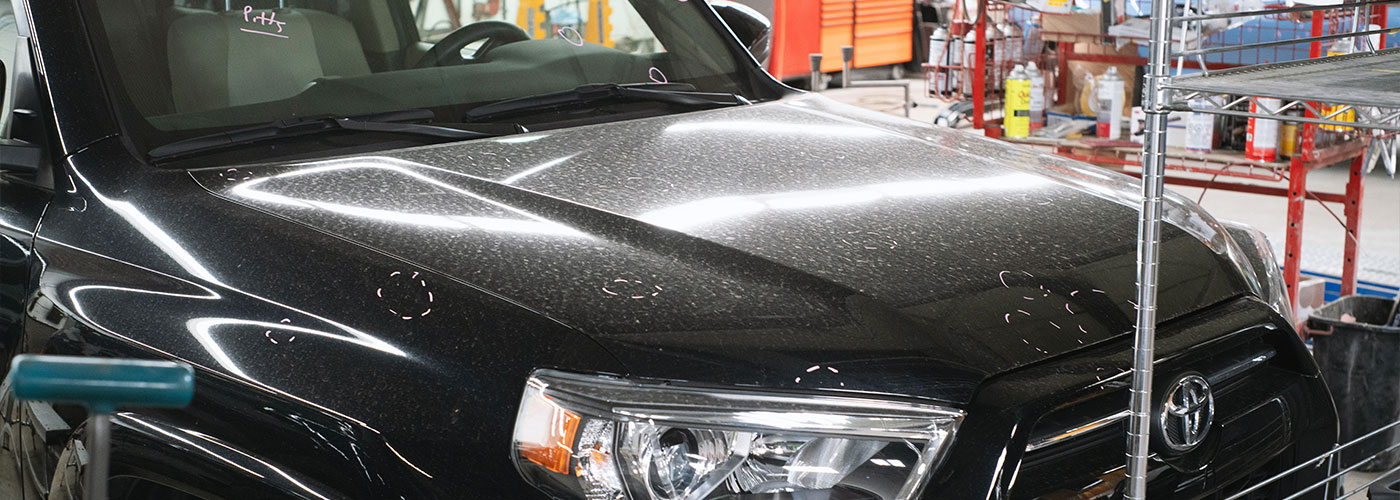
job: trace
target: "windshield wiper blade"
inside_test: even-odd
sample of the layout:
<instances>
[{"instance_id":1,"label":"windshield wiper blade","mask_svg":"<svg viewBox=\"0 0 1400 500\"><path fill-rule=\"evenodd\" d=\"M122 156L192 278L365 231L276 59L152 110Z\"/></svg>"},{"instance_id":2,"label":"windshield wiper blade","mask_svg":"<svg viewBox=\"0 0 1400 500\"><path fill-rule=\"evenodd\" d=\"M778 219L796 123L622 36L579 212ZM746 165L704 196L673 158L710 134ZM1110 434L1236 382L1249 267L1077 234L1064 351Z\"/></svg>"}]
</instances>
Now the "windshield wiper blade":
<instances>
[{"instance_id":1,"label":"windshield wiper blade","mask_svg":"<svg viewBox=\"0 0 1400 500\"><path fill-rule=\"evenodd\" d=\"M279 120L263 125L232 130L180 140L153 148L148 153L152 160L162 160L231 147L329 131L339 131L346 130L413 135L438 138L464 140L499 136L508 134L500 131L486 132L474 131L420 123L434 119L433 111L425 109L404 110L353 116L329 116L297 117ZM515 126L510 133L524 132L523 127Z\"/></svg>"},{"instance_id":2,"label":"windshield wiper blade","mask_svg":"<svg viewBox=\"0 0 1400 500\"><path fill-rule=\"evenodd\" d=\"M546 110L605 100L650 101L697 107L732 106L752 103L741 96L724 93L697 92L693 85L681 83L654 83L620 84L611 83L586 85L567 91L511 99L476 107L468 112L464 121L477 122L503 116Z\"/></svg>"}]
</instances>

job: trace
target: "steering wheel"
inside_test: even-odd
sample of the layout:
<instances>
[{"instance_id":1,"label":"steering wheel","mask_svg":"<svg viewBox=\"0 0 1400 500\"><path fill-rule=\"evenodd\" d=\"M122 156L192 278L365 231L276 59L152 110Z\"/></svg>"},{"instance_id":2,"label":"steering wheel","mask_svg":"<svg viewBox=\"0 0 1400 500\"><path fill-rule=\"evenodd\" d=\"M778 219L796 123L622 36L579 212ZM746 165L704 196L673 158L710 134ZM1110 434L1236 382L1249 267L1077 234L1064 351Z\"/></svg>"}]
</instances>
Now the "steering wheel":
<instances>
[{"instance_id":1,"label":"steering wheel","mask_svg":"<svg viewBox=\"0 0 1400 500\"><path fill-rule=\"evenodd\" d=\"M513 24L500 21L482 21L463 26L455 30L434 44L419 60L415 67L419 68L462 64L461 50L472 43L483 39L488 40L476 52L477 57L483 55L490 50L502 45L531 39L527 32Z\"/></svg>"}]
</instances>

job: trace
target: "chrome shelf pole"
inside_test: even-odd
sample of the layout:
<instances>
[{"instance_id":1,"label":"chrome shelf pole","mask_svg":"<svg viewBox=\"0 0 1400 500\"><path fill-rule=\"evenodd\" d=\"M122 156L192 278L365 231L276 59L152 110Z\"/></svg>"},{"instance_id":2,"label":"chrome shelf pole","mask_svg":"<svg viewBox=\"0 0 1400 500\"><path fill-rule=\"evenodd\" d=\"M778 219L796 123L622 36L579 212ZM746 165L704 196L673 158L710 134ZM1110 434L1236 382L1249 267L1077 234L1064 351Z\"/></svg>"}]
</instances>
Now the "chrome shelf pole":
<instances>
[{"instance_id":1,"label":"chrome shelf pole","mask_svg":"<svg viewBox=\"0 0 1400 500\"><path fill-rule=\"evenodd\" d=\"M1142 186L1143 197L1139 216L1137 258L1137 315L1132 386L1130 404L1130 420L1126 479L1128 483L1127 500L1146 500L1152 391L1158 272L1168 122L1169 98L1165 84L1168 78L1171 27L1174 2L1165 0L1153 0L1149 44L1149 64L1146 77L1143 108L1147 116L1144 144Z\"/></svg>"}]
</instances>

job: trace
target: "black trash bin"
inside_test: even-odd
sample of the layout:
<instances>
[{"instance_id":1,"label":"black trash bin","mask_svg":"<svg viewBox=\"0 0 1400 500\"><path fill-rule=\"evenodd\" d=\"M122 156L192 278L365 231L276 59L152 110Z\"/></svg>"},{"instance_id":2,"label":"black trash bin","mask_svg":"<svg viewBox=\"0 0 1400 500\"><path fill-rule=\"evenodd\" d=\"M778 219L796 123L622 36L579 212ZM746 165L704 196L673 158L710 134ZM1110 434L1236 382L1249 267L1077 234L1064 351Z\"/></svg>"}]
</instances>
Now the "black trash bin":
<instances>
[{"instance_id":1,"label":"black trash bin","mask_svg":"<svg viewBox=\"0 0 1400 500\"><path fill-rule=\"evenodd\" d=\"M1396 300L1365 296L1347 296L1320 308L1308 318L1308 328L1313 335L1314 355L1334 398L1338 410L1341 442L1347 442L1400 419L1400 326L1393 326ZM1342 465L1349 465L1400 442L1400 428L1393 428L1343 451ZM1385 470L1400 463L1400 450L1393 450L1359 469L1366 471Z\"/></svg>"}]
</instances>

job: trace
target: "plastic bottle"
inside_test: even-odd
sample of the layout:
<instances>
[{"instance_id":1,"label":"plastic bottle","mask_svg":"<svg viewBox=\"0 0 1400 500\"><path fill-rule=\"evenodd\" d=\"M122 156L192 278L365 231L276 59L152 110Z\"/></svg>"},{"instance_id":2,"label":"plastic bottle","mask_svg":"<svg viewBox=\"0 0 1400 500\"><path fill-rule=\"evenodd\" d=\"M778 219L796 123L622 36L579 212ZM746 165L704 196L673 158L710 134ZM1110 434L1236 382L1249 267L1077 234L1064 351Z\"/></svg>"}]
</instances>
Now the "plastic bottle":
<instances>
[{"instance_id":1,"label":"plastic bottle","mask_svg":"<svg viewBox=\"0 0 1400 500\"><path fill-rule=\"evenodd\" d=\"M1005 85L1006 89L1004 116L1003 122L1005 129L1006 136L1012 138L1022 138L1029 137L1030 129L1030 115L1031 81L1023 66L1017 64L1008 75Z\"/></svg>"},{"instance_id":2,"label":"plastic bottle","mask_svg":"<svg viewBox=\"0 0 1400 500\"><path fill-rule=\"evenodd\" d=\"M1355 38L1340 38L1332 42L1328 47L1326 56L1329 57L1350 54L1355 51ZM1336 121L1354 122L1355 114L1354 110L1348 110L1330 118ZM1350 127L1341 126L1335 125L1320 125L1321 129L1339 132L1344 132L1354 130ZM1322 118L1335 113L1345 106L1328 106L1323 108Z\"/></svg>"},{"instance_id":3,"label":"plastic bottle","mask_svg":"<svg viewBox=\"0 0 1400 500\"><path fill-rule=\"evenodd\" d=\"M1198 112L1191 112L1187 119L1185 145L1186 149L1199 152L1209 152L1213 149L1215 134L1215 116L1210 114ZM1204 108L1210 104L1204 99L1192 99L1190 105L1194 108Z\"/></svg>"},{"instance_id":4,"label":"plastic bottle","mask_svg":"<svg viewBox=\"0 0 1400 500\"><path fill-rule=\"evenodd\" d=\"M1279 142L1280 122L1274 119L1258 118L1250 117L1248 121L1246 136L1246 157L1250 160L1272 162L1277 160L1277 151ZM1259 105L1266 106L1270 112L1282 106L1282 100L1275 98L1257 98L1258 103L1251 102L1250 113L1260 113Z\"/></svg>"},{"instance_id":5,"label":"plastic bottle","mask_svg":"<svg viewBox=\"0 0 1400 500\"><path fill-rule=\"evenodd\" d=\"M1095 75L1085 72L1083 81L1079 86L1079 94L1073 97L1074 101L1074 107L1076 114L1097 116L1099 108L1098 105L1098 79Z\"/></svg>"},{"instance_id":6,"label":"plastic bottle","mask_svg":"<svg viewBox=\"0 0 1400 500\"><path fill-rule=\"evenodd\" d=\"M1355 50L1355 42L1353 38L1340 38L1335 40L1328 46L1327 53L1327 57L1350 54Z\"/></svg>"},{"instance_id":7,"label":"plastic bottle","mask_svg":"<svg viewBox=\"0 0 1400 500\"><path fill-rule=\"evenodd\" d=\"M1033 60L1037 59L1044 49L1044 43L1042 35L1042 28L1040 24L1042 17L1040 13L1035 13L1030 18L1025 21L1025 26L1022 34L1023 42L1023 47L1021 53L1025 58ZM1053 66L1047 65L1048 68Z\"/></svg>"},{"instance_id":8,"label":"plastic bottle","mask_svg":"<svg viewBox=\"0 0 1400 500\"><path fill-rule=\"evenodd\" d=\"M1097 137L1107 139L1118 139L1121 135L1121 131L1123 119L1124 89L1124 82L1118 73L1116 67L1110 66L1104 74L1098 79L1097 100Z\"/></svg>"},{"instance_id":9,"label":"plastic bottle","mask_svg":"<svg viewBox=\"0 0 1400 500\"><path fill-rule=\"evenodd\" d=\"M1026 74L1029 81L1029 129L1033 131L1043 128L1046 122L1046 100L1044 75L1038 68L1035 62L1031 60L1026 68Z\"/></svg>"}]
</instances>

